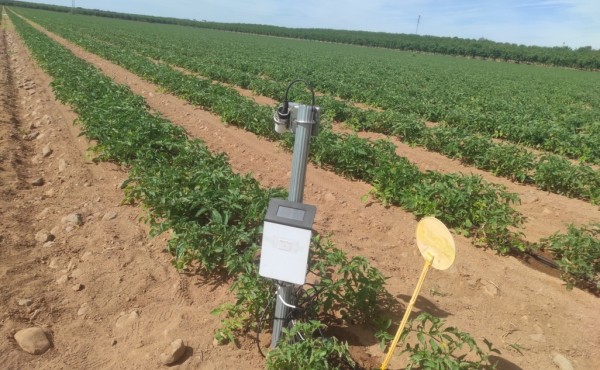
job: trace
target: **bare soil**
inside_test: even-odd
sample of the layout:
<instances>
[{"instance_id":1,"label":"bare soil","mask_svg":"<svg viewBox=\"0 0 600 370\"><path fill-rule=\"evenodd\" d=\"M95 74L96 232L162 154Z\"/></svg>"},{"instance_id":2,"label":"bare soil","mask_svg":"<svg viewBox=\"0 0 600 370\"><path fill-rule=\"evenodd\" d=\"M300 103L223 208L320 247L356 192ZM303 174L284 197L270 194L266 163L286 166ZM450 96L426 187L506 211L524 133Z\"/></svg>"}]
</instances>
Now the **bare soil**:
<instances>
[{"instance_id":1,"label":"bare soil","mask_svg":"<svg viewBox=\"0 0 600 370\"><path fill-rule=\"evenodd\" d=\"M3 29L0 39L0 267L0 361L6 369L160 369L159 355L173 339L182 338L188 350L176 368L213 369L232 368L261 369L265 364L250 338L241 337L239 342L223 346L214 346L212 334L219 326L219 318L209 313L221 303L232 300L225 281L204 281L201 276L179 274L170 264L171 257L164 251L168 234L148 240L148 228L141 220L144 211L136 207L119 205L123 195L118 185L128 176L124 169L109 163L93 164L85 154L89 145L72 123L77 117L70 109L56 101L49 86L51 79L37 67L19 37L10 27ZM516 259L473 247L469 239L456 235L457 260L448 271L430 271L414 311L427 311L481 340L485 337L501 350L499 369L554 369L553 357L557 352L567 357L576 369L600 369L600 300L581 290L566 291L562 280L533 269ZM371 189L367 184L346 179L310 165L304 201L317 206L316 231L331 235L336 245L352 255L364 255L388 277L388 290L406 306L424 263L414 243L415 217L397 208L386 208L376 202L361 203L361 197ZM204 141L214 152L226 152L235 171L252 174L264 186L288 187L291 156L275 144L221 122L219 118L166 93L123 69L56 37L77 55L145 98L150 108ZM533 240L563 229L566 222L581 224L600 219L597 207L508 182L483 173L487 180L506 184L511 190L530 197L520 209L529 219L525 232ZM344 334L366 368L377 368L385 355L368 330L350 328ZM43 355L33 356L22 351L12 338L16 330L38 325L50 335L53 347ZM431 152L399 145L397 149L422 168L458 172L479 172ZM84 225L74 227L61 220L72 212L83 215ZM44 244L35 240L36 233L43 229L53 232L55 241ZM40 153L47 144L54 150L46 158ZM45 180L43 186L33 186L31 182L40 176ZM404 368L397 358L390 364L392 369ZM37 139L25 140L25 134L39 132Z\"/></svg>"}]
</instances>

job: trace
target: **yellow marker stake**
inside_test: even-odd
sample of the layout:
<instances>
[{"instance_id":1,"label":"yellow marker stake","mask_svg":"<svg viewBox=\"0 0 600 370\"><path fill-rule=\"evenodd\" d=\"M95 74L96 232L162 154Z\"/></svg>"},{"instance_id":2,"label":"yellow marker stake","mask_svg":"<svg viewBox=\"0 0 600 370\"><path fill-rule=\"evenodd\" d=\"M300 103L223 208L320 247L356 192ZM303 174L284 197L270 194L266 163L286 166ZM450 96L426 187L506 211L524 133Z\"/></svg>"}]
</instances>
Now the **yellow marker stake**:
<instances>
[{"instance_id":1,"label":"yellow marker stake","mask_svg":"<svg viewBox=\"0 0 600 370\"><path fill-rule=\"evenodd\" d=\"M453 264L455 257L455 246L453 238L449 231L443 223L435 218L431 217L425 217L418 223L416 233L417 245L421 253L425 260L425 264L414 292L408 305L398 330L385 359L381 366L381 370L385 370L389 364L402 333L407 322L413 307L429 269L433 264L433 267L440 270L444 270L448 268Z\"/></svg>"},{"instance_id":2,"label":"yellow marker stake","mask_svg":"<svg viewBox=\"0 0 600 370\"><path fill-rule=\"evenodd\" d=\"M433 255L430 259L426 259L425 264L418 282L414 292L408 305L402 320L400 326L392 343L388 351L388 353L381 367L381 370L385 370L387 367L393 355L395 349L407 322L417 297L420 290L425 279L427 273L432 262L434 258Z\"/></svg>"}]
</instances>

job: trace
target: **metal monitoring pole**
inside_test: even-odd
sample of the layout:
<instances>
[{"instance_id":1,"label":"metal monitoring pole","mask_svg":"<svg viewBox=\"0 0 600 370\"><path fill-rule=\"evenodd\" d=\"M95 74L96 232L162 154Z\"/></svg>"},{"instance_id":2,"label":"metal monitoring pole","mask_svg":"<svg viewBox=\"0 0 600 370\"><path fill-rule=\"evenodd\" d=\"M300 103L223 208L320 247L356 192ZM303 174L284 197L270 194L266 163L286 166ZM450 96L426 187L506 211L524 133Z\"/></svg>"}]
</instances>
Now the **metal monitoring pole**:
<instances>
[{"instance_id":1,"label":"metal monitoring pole","mask_svg":"<svg viewBox=\"0 0 600 370\"><path fill-rule=\"evenodd\" d=\"M308 159L310 140L311 136L316 134L320 115L319 108L315 106L314 93L311 86L306 82L302 80L294 80L287 88L283 106L276 111L274 117L276 131L280 133L287 131L292 131L295 135L292 163L292 167L288 201L298 203L302 203L303 199L303 193ZM276 347L281 335L282 328L287 324L287 317L289 313L289 307L285 305L293 306L294 302L293 292L294 288L293 284L285 283L278 287L271 345L272 348ZM287 98L290 87L297 82L303 82L308 86L312 93L312 105L304 105L289 102Z\"/></svg>"}]
</instances>

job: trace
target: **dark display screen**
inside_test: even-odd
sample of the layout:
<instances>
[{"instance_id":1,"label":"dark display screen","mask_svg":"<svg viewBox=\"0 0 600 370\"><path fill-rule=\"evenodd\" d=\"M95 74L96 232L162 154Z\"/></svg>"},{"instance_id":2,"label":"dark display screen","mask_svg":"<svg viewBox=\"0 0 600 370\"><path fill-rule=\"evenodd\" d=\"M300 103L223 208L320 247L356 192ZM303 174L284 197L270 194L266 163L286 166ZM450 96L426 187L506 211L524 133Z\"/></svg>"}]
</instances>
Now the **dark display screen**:
<instances>
[{"instance_id":1,"label":"dark display screen","mask_svg":"<svg viewBox=\"0 0 600 370\"><path fill-rule=\"evenodd\" d=\"M292 208L283 206L279 206L276 215L279 217L290 219L298 221L303 221L305 216L305 210Z\"/></svg>"}]
</instances>

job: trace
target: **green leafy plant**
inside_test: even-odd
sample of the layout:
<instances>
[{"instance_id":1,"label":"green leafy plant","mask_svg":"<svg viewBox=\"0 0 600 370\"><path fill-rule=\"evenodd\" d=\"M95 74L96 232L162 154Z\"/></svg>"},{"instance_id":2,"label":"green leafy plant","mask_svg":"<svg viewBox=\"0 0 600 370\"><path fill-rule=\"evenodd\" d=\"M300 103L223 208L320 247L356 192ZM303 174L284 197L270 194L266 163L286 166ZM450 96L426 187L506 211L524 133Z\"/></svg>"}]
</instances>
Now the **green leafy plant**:
<instances>
[{"instance_id":1,"label":"green leafy plant","mask_svg":"<svg viewBox=\"0 0 600 370\"><path fill-rule=\"evenodd\" d=\"M390 333L389 329L392 323L392 319L386 315L375 319L375 323L377 330L374 335L378 339L381 350L385 350L386 346L394 339L394 334Z\"/></svg>"},{"instance_id":2,"label":"green leafy plant","mask_svg":"<svg viewBox=\"0 0 600 370\"><path fill-rule=\"evenodd\" d=\"M493 370L496 366L490 362L489 352L500 353L497 349L493 348L492 343L485 339L483 341L487 348L483 350L469 334L450 326L444 327L444 321L427 313L422 313L414 319L410 321L401 336L401 343L405 345L400 354L408 354L407 370L416 368L421 369L450 369L455 370L488 368Z\"/></svg>"},{"instance_id":3,"label":"green leafy plant","mask_svg":"<svg viewBox=\"0 0 600 370\"><path fill-rule=\"evenodd\" d=\"M597 292L600 292L600 224L592 224L582 227L577 227L570 225L566 234L556 233L540 242L540 247L550 251L554 254L562 272L562 277L567 283L567 288L570 289L575 285L581 284L584 286L589 286Z\"/></svg>"},{"instance_id":4,"label":"green leafy plant","mask_svg":"<svg viewBox=\"0 0 600 370\"><path fill-rule=\"evenodd\" d=\"M316 235L311 244L311 254L310 261L311 271L314 275L314 283L307 284L305 289L298 289L297 303L302 319L318 319L327 324L341 320L351 323L369 323L385 303L389 301L389 295L385 290L385 279L379 270L374 268L362 257L349 258L346 253L334 247L328 239ZM252 328L260 321L266 329L273 319L273 312L265 312L264 309L273 298L274 286L270 281L259 277L256 264L247 264L248 269L237 276L231 288L235 292L236 300L234 304L227 303L213 312L223 317L223 327L217 334L217 340L228 340L234 331L245 332Z\"/></svg>"},{"instance_id":5,"label":"green leafy plant","mask_svg":"<svg viewBox=\"0 0 600 370\"><path fill-rule=\"evenodd\" d=\"M316 293L315 306L331 314L338 312L345 321L356 323L370 322L387 298L386 292L384 287L386 279L379 270L373 268L365 258L356 256L349 259L346 253L334 247L329 240L317 236L313 241L311 252L311 271L316 275L318 279L314 286L307 291L308 295Z\"/></svg>"},{"instance_id":6,"label":"green leafy plant","mask_svg":"<svg viewBox=\"0 0 600 370\"><path fill-rule=\"evenodd\" d=\"M594 204L600 204L600 172L582 164L576 166L564 158L554 155L542 156L536 166L535 181L541 188L560 194L577 197L590 200Z\"/></svg>"},{"instance_id":7,"label":"green leafy plant","mask_svg":"<svg viewBox=\"0 0 600 370\"><path fill-rule=\"evenodd\" d=\"M349 353L348 345L340 342L335 338L326 338L318 334L325 328L322 324L316 321L308 321L310 322L297 323L292 328L284 329L281 341L276 348L269 352L267 356L267 369L278 370L301 369L321 370L332 369L351 369L355 365Z\"/></svg>"}]
</instances>

